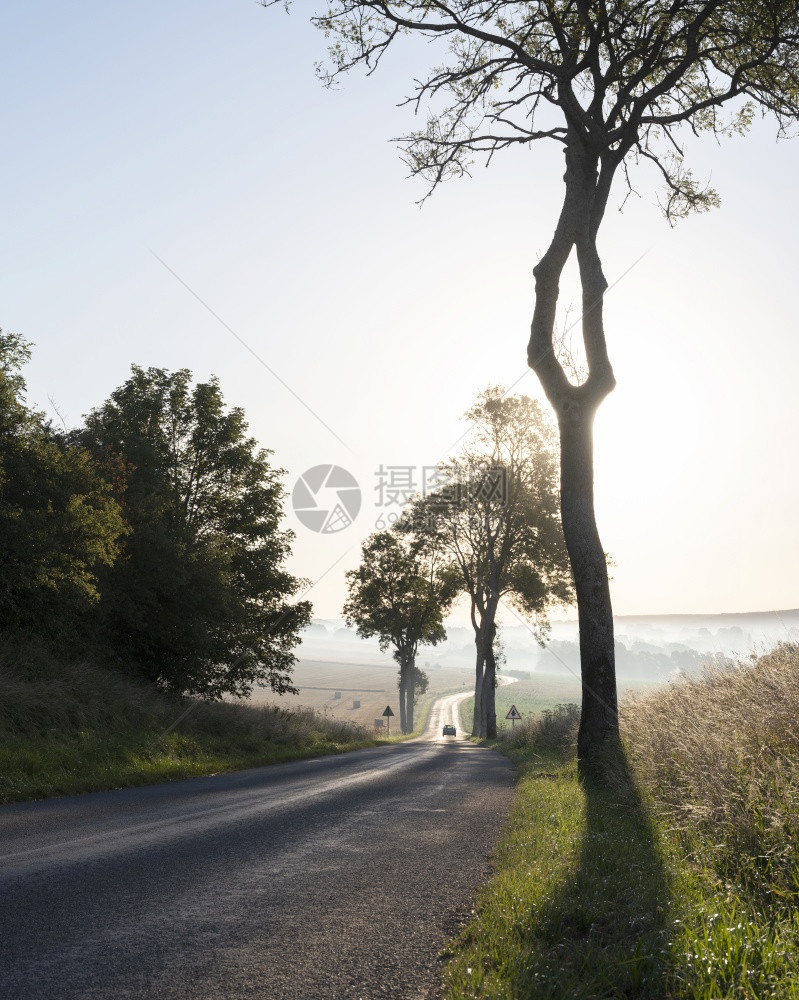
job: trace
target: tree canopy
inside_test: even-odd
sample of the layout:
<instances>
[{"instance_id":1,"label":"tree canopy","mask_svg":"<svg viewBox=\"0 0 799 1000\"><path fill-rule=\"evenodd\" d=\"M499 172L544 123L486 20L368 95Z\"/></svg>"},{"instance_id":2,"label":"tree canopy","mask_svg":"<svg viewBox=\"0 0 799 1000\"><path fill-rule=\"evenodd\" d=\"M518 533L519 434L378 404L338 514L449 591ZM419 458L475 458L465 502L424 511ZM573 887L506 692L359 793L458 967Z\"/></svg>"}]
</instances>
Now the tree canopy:
<instances>
[{"instance_id":1,"label":"tree canopy","mask_svg":"<svg viewBox=\"0 0 799 1000\"><path fill-rule=\"evenodd\" d=\"M325 82L359 65L372 72L390 47L415 33L435 42L443 58L425 77L416 80L407 102L428 111L426 126L400 140L412 171L425 175L432 184L467 171L474 156L550 138L570 147L575 138L602 155L600 190L608 188L616 169L642 158L655 162L666 184L665 212L671 217L717 203L713 190L699 186L684 164L678 136L685 124L695 132L734 134L747 130L756 107L775 114L781 133L792 129L799 111L799 9L794 1L762 0L742 4L736 0L613 0L597 4L574 0L548 3L508 0L334 0L312 19L331 39L328 63L319 68Z\"/></svg>"},{"instance_id":2,"label":"tree canopy","mask_svg":"<svg viewBox=\"0 0 799 1000\"><path fill-rule=\"evenodd\" d=\"M19 335L0 332L0 630L25 628L63 640L64 634L98 597L98 575L117 558L125 528L119 504L87 452L53 430L42 414L28 407L25 399L26 385L23 370L31 355L30 345Z\"/></svg>"},{"instance_id":3,"label":"tree canopy","mask_svg":"<svg viewBox=\"0 0 799 1000\"><path fill-rule=\"evenodd\" d=\"M243 411L237 407L226 409L217 379L193 385L191 372L133 367L131 377L100 407L89 414L81 437L101 464L122 467L121 500L131 530L122 559L104 576L101 624L113 647L162 688L216 699L225 693L246 695L255 683L268 685L276 692L292 691L290 678L298 632L311 619L309 602L288 602L302 584L283 568L293 534L282 529L282 471L270 467L267 453L249 436Z\"/></svg>"}]
</instances>

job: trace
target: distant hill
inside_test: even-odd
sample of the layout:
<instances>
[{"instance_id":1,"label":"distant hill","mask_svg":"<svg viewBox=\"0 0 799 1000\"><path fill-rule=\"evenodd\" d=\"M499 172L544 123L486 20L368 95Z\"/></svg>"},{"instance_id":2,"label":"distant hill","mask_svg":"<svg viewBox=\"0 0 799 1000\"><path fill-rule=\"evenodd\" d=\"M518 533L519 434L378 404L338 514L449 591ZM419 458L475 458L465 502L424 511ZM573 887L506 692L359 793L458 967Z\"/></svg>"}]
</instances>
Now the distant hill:
<instances>
[{"instance_id":1,"label":"distant hill","mask_svg":"<svg viewBox=\"0 0 799 1000\"><path fill-rule=\"evenodd\" d=\"M726 614L676 614L619 616L615 619L617 671L620 679L664 681L681 673L696 673L709 658L741 659L767 650L781 641L799 642L799 609ZM503 626L502 633L506 659L505 669L533 673L579 673L577 620L553 620L547 645L542 648L537 642L530 627L520 622ZM340 619L315 619L304 633L298 656L308 659L323 659L336 662L395 664L389 653L381 653L376 640L362 640ZM474 641L471 627L453 623L448 629L448 641L436 647L423 647L418 659L420 665L472 668L474 661Z\"/></svg>"}]
</instances>

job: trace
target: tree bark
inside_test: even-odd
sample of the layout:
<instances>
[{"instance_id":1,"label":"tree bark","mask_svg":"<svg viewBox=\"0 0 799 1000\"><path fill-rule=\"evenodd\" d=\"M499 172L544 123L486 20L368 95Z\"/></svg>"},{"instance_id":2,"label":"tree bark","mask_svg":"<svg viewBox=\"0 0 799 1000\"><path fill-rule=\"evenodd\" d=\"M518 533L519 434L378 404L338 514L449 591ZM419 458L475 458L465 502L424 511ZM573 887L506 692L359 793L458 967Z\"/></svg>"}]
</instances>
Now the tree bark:
<instances>
[{"instance_id":1,"label":"tree bark","mask_svg":"<svg viewBox=\"0 0 799 1000\"><path fill-rule=\"evenodd\" d=\"M496 739L497 735L497 726L495 700L496 668L496 662L492 643L486 650L486 660L483 681L483 688L481 722L480 734L481 738Z\"/></svg>"},{"instance_id":2,"label":"tree bark","mask_svg":"<svg viewBox=\"0 0 799 1000\"><path fill-rule=\"evenodd\" d=\"M480 680L479 719L474 735L484 738L496 738L495 678L496 674L496 663L494 649L494 643L496 635L496 626L495 622L499 598L495 593L484 607L480 629L483 655L483 668ZM478 700L476 696L475 704L477 708Z\"/></svg>"},{"instance_id":3,"label":"tree bark","mask_svg":"<svg viewBox=\"0 0 799 1000\"><path fill-rule=\"evenodd\" d=\"M483 679L485 662L485 654L483 641L482 626L476 633L475 638L476 652L475 687L472 735L479 737L480 735L482 712Z\"/></svg>"},{"instance_id":4,"label":"tree bark","mask_svg":"<svg viewBox=\"0 0 799 1000\"><path fill-rule=\"evenodd\" d=\"M552 243L534 270L537 290L527 362L536 372L559 421L561 453L561 513L563 530L575 582L580 634L582 706L578 743L578 765L582 777L596 770L602 745L618 736L618 725L613 620L605 555L596 526L593 489L593 422L597 408L616 385L607 352L603 323L603 296L607 287L596 245L596 235L603 215L616 162L601 162L588 146L586 138L574 130L566 149L565 198ZM554 352L553 341L560 275L574 247L577 251L582 289L582 329L589 374L583 385L572 386Z\"/></svg>"},{"instance_id":5,"label":"tree bark","mask_svg":"<svg viewBox=\"0 0 799 1000\"><path fill-rule=\"evenodd\" d=\"M405 713L407 729L407 733L412 733L414 728L414 712L415 690L414 676L415 656L409 654L406 670L407 670L406 693L406 709Z\"/></svg>"},{"instance_id":6,"label":"tree bark","mask_svg":"<svg viewBox=\"0 0 799 1000\"><path fill-rule=\"evenodd\" d=\"M402 734L407 734L406 698L407 682L408 678L407 663L407 655L401 650L399 660L400 665L399 690L400 726Z\"/></svg>"},{"instance_id":7,"label":"tree bark","mask_svg":"<svg viewBox=\"0 0 799 1000\"><path fill-rule=\"evenodd\" d=\"M596 525L593 498L593 410L580 413L572 409L560 420L562 525L574 576L578 610L582 692L582 708L578 739L578 761L581 774L585 775L592 770L602 745L618 734L617 695L615 668L614 630L606 560Z\"/></svg>"},{"instance_id":8,"label":"tree bark","mask_svg":"<svg viewBox=\"0 0 799 1000\"><path fill-rule=\"evenodd\" d=\"M489 621L487 609L483 611L481 622L475 636L476 653L475 691L472 735L481 738L485 738L485 716L486 706L485 701L487 690L485 683L485 674L490 656L493 664L492 645L493 623Z\"/></svg>"}]
</instances>

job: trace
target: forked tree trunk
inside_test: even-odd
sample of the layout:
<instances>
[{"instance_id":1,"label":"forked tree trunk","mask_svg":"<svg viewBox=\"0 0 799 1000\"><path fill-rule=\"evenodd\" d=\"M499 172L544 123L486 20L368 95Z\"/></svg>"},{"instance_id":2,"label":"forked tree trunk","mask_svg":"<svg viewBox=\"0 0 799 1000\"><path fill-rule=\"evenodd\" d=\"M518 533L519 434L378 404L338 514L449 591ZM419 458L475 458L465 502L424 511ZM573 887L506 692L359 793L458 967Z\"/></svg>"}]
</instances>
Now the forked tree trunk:
<instances>
[{"instance_id":1,"label":"forked tree trunk","mask_svg":"<svg viewBox=\"0 0 799 1000\"><path fill-rule=\"evenodd\" d=\"M583 702L578 740L578 764L583 777L596 770L602 746L618 736L618 725L613 624L606 561L596 525L593 497L593 421L598 406L616 385L607 353L603 324L603 296L607 287L596 246L596 238L619 155L602 161L591 152L585 135L575 128L566 149L565 200L551 245L535 269L536 299L527 361L536 372L559 421L561 452L561 512L563 529L574 578L578 608ZM552 349L560 276L571 252L576 247L582 288L583 337L589 373L583 385L572 386Z\"/></svg>"}]
</instances>

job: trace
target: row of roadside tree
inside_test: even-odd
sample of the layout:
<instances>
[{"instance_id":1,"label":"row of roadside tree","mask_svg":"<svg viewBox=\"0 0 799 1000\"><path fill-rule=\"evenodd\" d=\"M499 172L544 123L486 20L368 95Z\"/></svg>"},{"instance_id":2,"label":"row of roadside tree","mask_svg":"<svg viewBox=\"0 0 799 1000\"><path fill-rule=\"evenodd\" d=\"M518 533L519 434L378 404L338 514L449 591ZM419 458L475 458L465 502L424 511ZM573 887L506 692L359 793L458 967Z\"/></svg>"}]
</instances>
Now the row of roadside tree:
<instances>
[{"instance_id":1,"label":"row of roadside tree","mask_svg":"<svg viewBox=\"0 0 799 1000\"><path fill-rule=\"evenodd\" d=\"M455 600L465 595L475 639L475 694L472 733L492 739L497 731L494 696L499 642L498 613L502 604L529 624L532 634L541 642L548 632L547 613L552 606L572 603L572 578L560 522L556 437L538 403L524 396L510 396L495 386L482 393L466 417L471 426L468 442L458 457L440 464L438 486L413 500L389 530L372 534L363 545L360 568L348 573L349 596L343 612L349 624L365 637L377 637L384 651L391 648L399 666L400 720L403 733L414 730L413 710L419 683L426 680L414 663L420 645L435 645L445 639L444 618Z\"/></svg>"}]
</instances>

